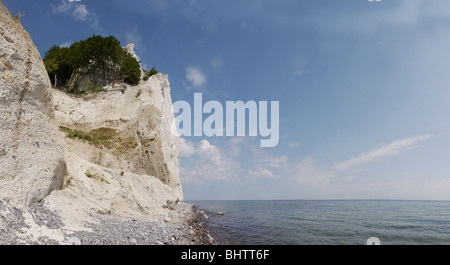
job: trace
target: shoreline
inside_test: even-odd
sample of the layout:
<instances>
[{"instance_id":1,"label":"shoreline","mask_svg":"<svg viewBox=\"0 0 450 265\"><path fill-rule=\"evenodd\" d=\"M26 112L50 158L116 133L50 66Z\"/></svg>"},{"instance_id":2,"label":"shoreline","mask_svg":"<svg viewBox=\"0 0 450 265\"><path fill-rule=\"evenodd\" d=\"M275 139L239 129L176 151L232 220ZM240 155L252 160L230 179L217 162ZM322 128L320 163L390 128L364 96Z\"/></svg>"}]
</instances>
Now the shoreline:
<instances>
[{"instance_id":1,"label":"shoreline","mask_svg":"<svg viewBox=\"0 0 450 265\"><path fill-rule=\"evenodd\" d=\"M192 205L192 216L188 220L188 222L190 229L187 235L187 238L190 238L192 242L197 243L193 245L218 245L217 241L211 235L211 231L206 222L206 217L203 211L199 210L198 205Z\"/></svg>"}]
</instances>

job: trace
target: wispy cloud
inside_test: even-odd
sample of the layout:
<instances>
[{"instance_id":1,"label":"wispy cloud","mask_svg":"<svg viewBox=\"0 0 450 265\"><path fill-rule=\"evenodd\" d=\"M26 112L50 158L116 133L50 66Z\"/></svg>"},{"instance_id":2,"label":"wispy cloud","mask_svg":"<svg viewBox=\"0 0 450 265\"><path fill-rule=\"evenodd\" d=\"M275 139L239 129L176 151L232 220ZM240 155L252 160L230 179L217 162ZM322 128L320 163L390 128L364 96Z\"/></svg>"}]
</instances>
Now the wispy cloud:
<instances>
[{"instance_id":1,"label":"wispy cloud","mask_svg":"<svg viewBox=\"0 0 450 265\"><path fill-rule=\"evenodd\" d=\"M126 43L132 43L136 46L134 48L135 50L138 54L146 50L145 44L144 44L141 32L138 27L134 27L127 30L123 33Z\"/></svg>"},{"instance_id":2,"label":"wispy cloud","mask_svg":"<svg viewBox=\"0 0 450 265\"><path fill-rule=\"evenodd\" d=\"M433 23L438 23L445 22L441 25L448 25L450 11L450 2L446 0L436 0L432 1L426 0L400 0L394 2L391 8L384 9L382 8L368 8L367 11L355 13L348 13L344 16L335 12L331 13L328 9L319 15L315 14L307 19L309 24L317 26L323 30L337 32L345 32L372 33L381 29L416 26L428 19L434 19ZM324 19L324 16L333 17L333 24L322 22L329 21L329 19ZM353 22L358 21L358 23Z\"/></svg>"},{"instance_id":3,"label":"wispy cloud","mask_svg":"<svg viewBox=\"0 0 450 265\"><path fill-rule=\"evenodd\" d=\"M323 170L319 168L315 165L315 161L312 157L308 157L292 166L294 172L291 177L294 183L309 184L318 184L323 183L321 184L327 183L335 176L335 172L331 170Z\"/></svg>"},{"instance_id":4,"label":"wispy cloud","mask_svg":"<svg viewBox=\"0 0 450 265\"><path fill-rule=\"evenodd\" d=\"M275 178L275 176L271 171L266 168L257 168L257 169L249 171L248 175L250 178L259 179L268 179Z\"/></svg>"},{"instance_id":5,"label":"wispy cloud","mask_svg":"<svg viewBox=\"0 0 450 265\"><path fill-rule=\"evenodd\" d=\"M286 169L290 167L291 166L291 162L287 156L283 155L275 155L271 153L271 152L257 146L253 145L254 146L247 146L246 148L250 150L252 152L253 158L255 165L267 167L280 170L281 169Z\"/></svg>"},{"instance_id":6,"label":"wispy cloud","mask_svg":"<svg viewBox=\"0 0 450 265\"><path fill-rule=\"evenodd\" d=\"M192 85L196 88L201 88L206 82L206 76L198 67L194 66L190 66L185 69L186 73L186 78L190 83Z\"/></svg>"},{"instance_id":7,"label":"wispy cloud","mask_svg":"<svg viewBox=\"0 0 450 265\"><path fill-rule=\"evenodd\" d=\"M347 170L354 166L371 162L385 157L399 154L406 151L414 149L418 147L418 142L431 138L434 135L425 135L423 136L418 136L404 139L395 141L388 144L380 148L373 151L367 153L363 153L358 156L341 162L335 163L332 167L333 170L339 170L337 171Z\"/></svg>"},{"instance_id":8,"label":"wispy cloud","mask_svg":"<svg viewBox=\"0 0 450 265\"><path fill-rule=\"evenodd\" d=\"M223 62L222 58L218 57L213 58L210 62L211 67L212 66L214 70L218 71L219 70L223 67Z\"/></svg>"},{"instance_id":9,"label":"wispy cloud","mask_svg":"<svg viewBox=\"0 0 450 265\"><path fill-rule=\"evenodd\" d=\"M302 59L297 59L297 62L296 60L295 65L293 70L293 74L296 76L301 76L305 74L306 72L306 60Z\"/></svg>"},{"instance_id":10,"label":"wispy cloud","mask_svg":"<svg viewBox=\"0 0 450 265\"><path fill-rule=\"evenodd\" d=\"M90 13L87 9L86 5L82 4L78 4L77 6L76 4L73 10L73 13L72 13L74 17L78 20L85 21L87 20L90 14Z\"/></svg>"},{"instance_id":11,"label":"wispy cloud","mask_svg":"<svg viewBox=\"0 0 450 265\"><path fill-rule=\"evenodd\" d=\"M52 9L55 14L70 14L74 19L78 21L89 22L91 23L92 27L99 29L100 28L98 16L94 13L88 10L87 6L79 1L65 0L61 0L58 6L51 5Z\"/></svg>"},{"instance_id":12,"label":"wispy cloud","mask_svg":"<svg viewBox=\"0 0 450 265\"><path fill-rule=\"evenodd\" d=\"M181 139L182 159L180 170L180 179L189 185L215 185L219 182L228 185L239 185L253 187L258 184L260 189L269 189L273 185L286 191L286 196L310 198L363 198L371 197L378 198L401 195L395 193L400 189L402 183L409 181L409 171L397 176L383 180L379 179L367 181L365 170L355 167L369 164L383 159L387 159L395 155L401 155L422 145L424 141L433 137L433 135L422 135L394 141L386 144L375 150L363 153L356 157L329 165L324 165L312 157L307 157L300 160L294 160L273 150L259 148L256 140L248 137L234 137L212 142L203 138L199 143ZM370 175L380 173L376 170L368 173ZM294 142L293 147L298 146ZM378 190L383 192L377 194Z\"/></svg>"}]
</instances>

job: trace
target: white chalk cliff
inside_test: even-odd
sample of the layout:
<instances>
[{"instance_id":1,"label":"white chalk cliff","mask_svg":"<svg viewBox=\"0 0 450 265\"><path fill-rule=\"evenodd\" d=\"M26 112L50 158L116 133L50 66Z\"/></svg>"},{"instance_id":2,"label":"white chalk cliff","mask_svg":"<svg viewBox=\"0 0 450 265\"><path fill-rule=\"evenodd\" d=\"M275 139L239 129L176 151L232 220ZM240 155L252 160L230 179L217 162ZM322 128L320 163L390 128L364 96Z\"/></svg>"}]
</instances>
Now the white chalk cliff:
<instances>
[{"instance_id":1,"label":"white chalk cliff","mask_svg":"<svg viewBox=\"0 0 450 265\"><path fill-rule=\"evenodd\" d=\"M0 199L15 207L26 209L37 202L41 202L58 213L68 228L81 231L91 212L106 214L112 213L130 216L143 216L153 214L165 214L168 210L162 207L169 200L184 199L178 173L180 156L179 138L171 126L174 118L168 76L160 73L135 86L123 84L107 87L101 92L78 96L51 88L51 84L39 53L19 21L11 15L5 6L0 1ZM66 131L70 130L88 133L100 129L109 132L108 146L74 137L67 137ZM131 44L126 48L134 54Z\"/></svg>"},{"instance_id":2,"label":"white chalk cliff","mask_svg":"<svg viewBox=\"0 0 450 265\"><path fill-rule=\"evenodd\" d=\"M28 34L17 20L13 18L4 5L0 2L0 198L5 200L19 207L26 207L35 202L42 200L53 191L63 187L66 173L66 164L62 144L55 121L51 87L49 79L39 53Z\"/></svg>"},{"instance_id":3,"label":"white chalk cliff","mask_svg":"<svg viewBox=\"0 0 450 265\"><path fill-rule=\"evenodd\" d=\"M84 201L88 205L103 212L109 211L130 214L145 214L153 211L168 200L184 199L178 174L180 155L179 139L177 134L171 130L173 115L168 76L160 73L135 86L123 85L115 88L107 87L105 91L82 96L76 96L57 90L52 90L55 107L56 123L60 126L83 132L88 132L101 129L114 129L114 136L109 146L97 145L76 138L72 139L67 137L65 132L61 131L59 135L65 150L65 158L67 165L67 184L65 189L54 193L48 198L59 197L53 202L58 203L63 200L60 196L67 198L74 197ZM86 173L92 176L87 178Z\"/></svg>"}]
</instances>

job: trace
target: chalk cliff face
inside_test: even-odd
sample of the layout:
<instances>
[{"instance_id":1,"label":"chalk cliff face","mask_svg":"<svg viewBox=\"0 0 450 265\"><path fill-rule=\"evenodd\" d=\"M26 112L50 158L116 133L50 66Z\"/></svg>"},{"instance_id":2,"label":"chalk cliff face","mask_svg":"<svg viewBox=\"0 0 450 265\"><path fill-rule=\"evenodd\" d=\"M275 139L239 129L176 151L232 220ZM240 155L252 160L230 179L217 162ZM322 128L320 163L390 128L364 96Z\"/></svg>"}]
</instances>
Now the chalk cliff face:
<instances>
[{"instance_id":1,"label":"chalk cliff face","mask_svg":"<svg viewBox=\"0 0 450 265\"><path fill-rule=\"evenodd\" d=\"M63 187L66 170L66 165L62 146L58 136L58 129L55 123L50 81L47 74L39 53L21 24L11 15L4 5L0 2L0 198L5 200L18 207L25 208L31 204L42 200L53 191Z\"/></svg>"},{"instance_id":2,"label":"chalk cliff face","mask_svg":"<svg viewBox=\"0 0 450 265\"><path fill-rule=\"evenodd\" d=\"M81 225L88 212L125 214L135 216L161 212L161 207L168 200L184 199L178 174L180 154L179 138L175 130L171 128L173 116L168 76L160 73L134 87L123 84L106 87L101 92L78 96L69 94L52 88L41 58L28 34L0 1L0 190L0 198L14 206L25 207L39 201L58 211L66 224ZM132 44L126 47L133 55Z\"/></svg>"},{"instance_id":3,"label":"chalk cliff face","mask_svg":"<svg viewBox=\"0 0 450 265\"><path fill-rule=\"evenodd\" d=\"M145 214L164 204L168 200L184 199L178 174L180 155L179 136L170 129L174 118L167 75L159 73L136 86L105 87L105 91L82 96L74 96L58 90L53 90L57 124L64 127L59 136L65 141L66 159L68 164L69 184L62 193L70 192L71 196L90 199L89 205L103 212L138 213ZM75 132L96 137L95 132L101 132L103 138L98 141L91 139L85 140L82 136L68 137L67 132Z\"/></svg>"}]
</instances>

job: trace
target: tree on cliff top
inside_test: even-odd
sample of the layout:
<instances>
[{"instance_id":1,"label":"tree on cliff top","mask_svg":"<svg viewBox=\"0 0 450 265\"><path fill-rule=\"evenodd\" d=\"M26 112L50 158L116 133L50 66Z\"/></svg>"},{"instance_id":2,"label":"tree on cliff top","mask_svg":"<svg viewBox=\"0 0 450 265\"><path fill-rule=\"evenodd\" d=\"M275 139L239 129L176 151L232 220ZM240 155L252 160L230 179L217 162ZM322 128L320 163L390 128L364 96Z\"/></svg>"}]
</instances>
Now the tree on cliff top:
<instances>
[{"instance_id":1,"label":"tree on cliff top","mask_svg":"<svg viewBox=\"0 0 450 265\"><path fill-rule=\"evenodd\" d=\"M55 45L50 50L46 52L44 60L45 67L54 86L55 87L60 87L65 85L70 78L74 69L67 59L70 55L69 48L64 47L60 47Z\"/></svg>"},{"instance_id":2,"label":"tree on cliff top","mask_svg":"<svg viewBox=\"0 0 450 265\"><path fill-rule=\"evenodd\" d=\"M94 35L92 37L72 44L69 48L65 48L54 46L46 53L44 60L45 65L51 79L55 86L59 88L66 86L69 80L73 74L88 74L95 77L92 80L96 86L102 87L107 85L112 82L121 81L133 85L139 84L140 78L140 67L139 63L135 58L131 56L120 46L120 42L113 36L105 37Z\"/></svg>"},{"instance_id":3,"label":"tree on cliff top","mask_svg":"<svg viewBox=\"0 0 450 265\"><path fill-rule=\"evenodd\" d=\"M141 72L139 63L138 62L132 55L127 53L123 59L121 66L120 73L122 74L120 75L124 77L124 82L129 83L127 84L135 85L139 83L140 79Z\"/></svg>"}]
</instances>

